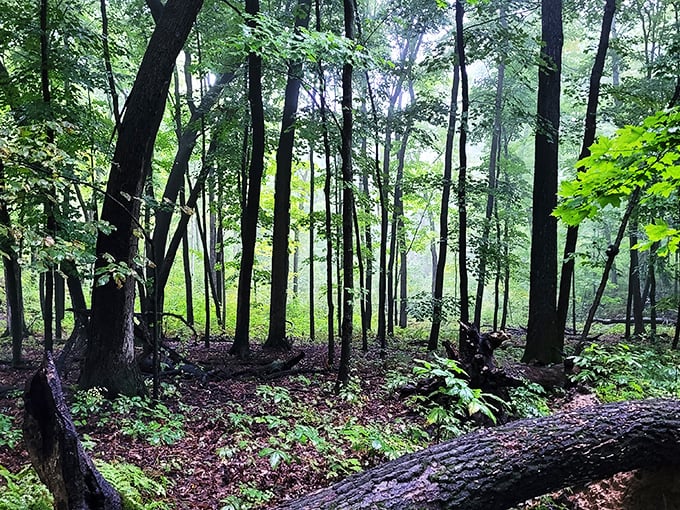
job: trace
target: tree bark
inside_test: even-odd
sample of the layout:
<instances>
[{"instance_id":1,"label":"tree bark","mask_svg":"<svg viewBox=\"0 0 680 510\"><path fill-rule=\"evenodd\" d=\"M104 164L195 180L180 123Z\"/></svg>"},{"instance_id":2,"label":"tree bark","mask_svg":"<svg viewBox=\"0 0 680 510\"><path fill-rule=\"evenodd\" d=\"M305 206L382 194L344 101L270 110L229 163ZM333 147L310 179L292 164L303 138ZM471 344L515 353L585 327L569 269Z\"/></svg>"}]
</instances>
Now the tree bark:
<instances>
[{"instance_id":1,"label":"tree bark","mask_svg":"<svg viewBox=\"0 0 680 510\"><path fill-rule=\"evenodd\" d=\"M535 138L535 164L534 168L530 274L529 312L526 345L522 360L526 362L534 360L544 363L560 362L562 358L563 340L558 331L557 302L557 222L552 212L556 206L558 168L562 47L563 43L562 18L562 0L542 0L542 40L541 59L544 63L539 67L537 110L538 123Z\"/></svg>"},{"instance_id":2,"label":"tree bark","mask_svg":"<svg viewBox=\"0 0 680 510\"><path fill-rule=\"evenodd\" d=\"M265 137L265 127L264 110L262 96L262 57L253 52L248 55L248 98L251 115L252 141L250 164L248 174L247 197L241 220L241 230L242 252L238 283L236 321L234 340L229 352L236 355L242 359L249 355L250 347L249 335L250 317L251 282L254 263L262 177L264 169ZM253 17L259 13L259 0L246 0L246 12ZM247 23L254 27L256 22L252 19Z\"/></svg>"},{"instance_id":3,"label":"tree bark","mask_svg":"<svg viewBox=\"0 0 680 510\"><path fill-rule=\"evenodd\" d=\"M457 101L459 81L459 65L454 65L453 78L450 100L448 125L445 149L444 168L442 183L443 187L440 209L439 228L439 248L434 278L433 302L432 323L428 341L428 351L437 350L442 319L442 305L444 282L444 277L448 246L448 226L449 204L451 187L452 165L453 146L455 134L455 128L457 113Z\"/></svg>"},{"instance_id":4,"label":"tree bark","mask_svg":"<svg viewBox=\"0 0 680 510\"><path fill-rule=\"evenodd\" d=\"M519 420L496 428L484 429L397 459L346 479L330 487L281 505L278 509L361 509L370 508L393 509L450 509L481 510L509 508L522 502L558 489L607 478L617 473L642 468L680 465L680 400L646 400L624 402L578 409L543 418Z\"/></svg>"},{"instance_id":5,"label":"tree bark","mask_svg":"<svg viewBox=\"0 0 680 510\"><path fill-rule=\"evenodd\" d=\"M54 507L59 510L118 510L122 508L121 498L115 490L97 471L90 458L83 449L63 396L61 384L50 352L46 352L45 359L41 368L27 383L24 395L25 404L23 430L25 444L33 466L42 482L47 486L54 497Z\"/></svg>"},{"instance_id":6,"label":"tree bark","mask_svg":"<svg viewBox=\"0 0 680 510\"><path fill-rule=\"evenodd\" d=\"M341 149L342 165L342 260L343 276L341 338L341 349L337 383L335 388L336 393L349 382L352 350L351 346L353 327L354 258L353 239L353 223L354 201L352 184L353 179L352 156L353 110L352 98L353 94L352 84L353 66L352 62L344 62L342 76L342 145ZM343 0L345 35L348 40L354 40L355 26L355 19L354 0Z\"/></svg>"},{"instance_id":7,"label":"tree bark","mask_svg":"<svg viewBox=\"0 0 680 510\"><path fill-rule=\"evenodd\" d=\"M96 249L97 257L96 270L105 271L110 263L107 258L134 271L139 239L136 232L139 226L140 196L145 182L157 132L164 112L170 80L177 56L187 38L196 16L202 5L202 0L168 0L150 40L128 99L126 113L121 125L107 185L107 191L100 218L115 227L110 234L99 233ZM92 296L92 316L88 346L80 380L81 387L105 387L112 394L121 393L131 395L144 393L144 387L135 364L133 336L133 319L135 295L135 278L128 276L121 282L109 281L102 285L94 286Z\"/></svg>"},{"instance_id":8,"label":"tree bark","mask_svg":"<svg viewBox=\"0 0 680 510\"><path fill-rule=\"evenodd\" d=\"M289 267L290 203L293 153L295 134L295 125L298 106L299 92L302 80L302 62L291 62L289 66L279 141L276 157L275 196L274 205L274 220L272 242L271 282L269 328L267 340L264 345L269 348L290 348L291 344L286 336L287 298ZM308 27L312 0L299 0L294 10L295 14L294 33L299 36L300 30Z\"/></svg>"},{"instance_id":9,"label":"tree bark","mask_svg":"<svg viewBox=\"0 0 680 510\"><path fill-rule=\"evenodd\" d=\"M579 159L582 159L590 155L590 146L594 143L596 134L596 122L601 78L603 73L616 6L616 0L606 0L599 43L590 78L588 101L586 115L583 142ZM574 274L575 254L578 237L578 226L569 226L567 230L560 278L557 310L558 320L558 333L562 338L561 343L564 343L564 334L569 306L570 290ZM583 167L579 167L577 171L584 171Z\"/></svg>"},{"instance_id":10,"label":"tree bark","mask_svg":"<svg viewBox=\"0 0 680 510\"><path fill-rule=\"evenodd\" d=\"M458 250L460 305L460 322L465 323L469 322L469 299L467 261L467 199L466 195L467 179L467 155L466 151L469 107L469 92L467 71L465 59L465 41L463 31L464 8L461 0L456 0L456 46L460 69L461 89L461 125L459 141L459 168L457 194L458 216ZM460 340L461 346L464 334L461 329Z\"/></svg>"}]
</instances>

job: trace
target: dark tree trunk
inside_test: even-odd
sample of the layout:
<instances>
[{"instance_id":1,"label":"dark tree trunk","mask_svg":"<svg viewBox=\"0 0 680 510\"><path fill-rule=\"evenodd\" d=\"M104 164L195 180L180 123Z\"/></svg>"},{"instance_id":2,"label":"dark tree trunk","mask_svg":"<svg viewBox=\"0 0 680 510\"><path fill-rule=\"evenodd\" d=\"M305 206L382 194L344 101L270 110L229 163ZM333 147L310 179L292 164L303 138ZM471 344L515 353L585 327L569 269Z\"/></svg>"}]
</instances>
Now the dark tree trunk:
<instances>
[{"instance_id":1,"label":"dark tree trunk","mask_svg":"<svg viewBox=\"0 0 680 510\"><path fill-rule=\"evenodd\" d=\"M609 477L617 473L638 469L680 465L680 400L643 400L617 403L578 409L543 418L519 420L492 429L483 429L402 457L346 479L330 487L281 505L278 509L329 509L342 510L371 508L394 509L450 509L481 510L509 508L527 500L565 487L574 486Z\"/></svg>"},{"instance_id":2,"label":"dark tree trunk","mask_svg":"<svg viewBox=\"0 0 680 510\"><path fill-rule=\"evenodd\" d=\"M12 365L17 367L23 364L22 350L24 327L23 312L23 301L21 291L22 282L18 257L13 245L13 241L10 236L11 228L11 221L5 193L4 163L0 159L0 224L2 228L0 232L0 249L6 255L2 256L4 272L5 296L7 303L7 326L12 339Z\"/></svg>"},{"instance_id":3,"label":"dark tree trunk","mask_svg":"<svg viewBox=\"0 0 680 510\"><path fill-rule=\"evenodd\" d=\"M120 129L102 210L101 219L110 223L115 229L109 234L99 233L96 250L98 255L96 270L106 272L109 263L122 264L131 270L136 270L134 261L137 253L138 239L135 232L138 227L140 205L137 199L141 194L152 155L155 139L164 111L170 80L177 56L187 38L196 16L202 5L202 0L168 0L150 40L128 99L126 113ZM92 316L88 346L79 384L84 387L105 387L112 394L136 395L145 391L135 363L133 336L133 319L135 295L135 280L131 275L119 282L109 281L92 289Z\"/></svg>"},{"instance_id":4,"label":"dark tree trunk","mask_svg":"<svg viewBox=\"0 0 680 510\"><path fill-rule=\"evenodd\" d=\"M628 290L632 307L633 325L634 323L633 335L638 336L644 334L643 307L643 303L641 295L639 251L632 249L638 242L638 231L639 225L637 213L633 212L629 232L629 252L630 256L629 271L629 288Z\"/></svg>"},{"instance_id":5,"label":"dark tree trunk","mask_svg":"<svg viewBox=\"0 0 680 510\"><path fill-rule=\"evenodd\" d=\"M616 256L619 252L620 244L625 234L628 223L633 211L636 207L642 190L638 187L631 194L627 208L622 218L615 242L607 248L607 259L601 280L596 292L593 303L590 308L580 339L581 343L586 341L596 312L604 292L608 279L608 275L614 262Z\"/></svg>"},{"instance_id":6,"label":"dark tree trunk","mask_svg":"<svg viewBox=\"0 0 680 510\"><path fill-rule=\"evenodd\" d=\"M247 190L247 200L242 214L241 229L242 252L238 283L237 299L236 322L234 341L229 352L243 359L249 355L250 347L249 339L251 283L254 262L262 176L264 169L265 137L265 124L262 94L262 57L254 52L248 55L248 98L251 112L252 144ZM259 11L259 0L246 0L246 12L251 16L256 16ZM255 20L251 19L247 22L251 27L255 28Z\"/></svg>"},{"instance_id":7,"label":"dark tree trunk","mask_svg":"<svg viewBox=\"0 0 680 510\"><path fill-rule=\"evenodd\" d=\"M342 167L342 242L343 256L342 260L343 272L342 312L341 335L341 348L336 393L349 382L352 350L351 346L353 327L354 260L353 239L353 214L354 210L352 152L353 119L352 86L353 64L347 61L343 66L342 77L342 145L341 149ZM354 40L355 20L354 0L343 0L345 36L350 41Z\"/></svg>"},{"instance_id":8,"label":"dark tree trunk","mask_svg":"<svg viewBox=\"0 0 680 510\"><path fill-rule=\"evenodd\" d=\"M434 277L433 308L432 323L428 343L428 351L437 350L442 319L442 305L444 282L444 276L448 246L448 219L452 172L452 160L457 110L457 101L459 81L459 68L457 64L454 68L449 110L449 114L444 161L444 170L442 182L443 187L440 210L439 227L439 246L436 270Z\"/></svg>"},{"instance_id":9,"label":"dark tree trunk","mask_svg":"<svg viewBox=\"0 0 680 510\"><path fill-rule=\"evenodd\" d=\"M366 222L364 229L366 270L363 286L365 297L365 308L367 329L371 331L372 325L372 313L373 293L372 291L374 259L373 254L373 237L371 227L371 222ZM362 183L364 194L369 197L368 165L365 165L362 177ZM364 205L364 214L368 217L372 217L373 212L371 203L365 200Z\"/></svg>"},{"instance_id":10,"label":"dark tree trunk","mask_svg":"<svg viewBox=\"0 0 680 510\"><path fill-rule=\"evenodd\" d=\"M28 381L24 394L25 407L23 428L24 442L33 466L42 482L47 486L54 498L54 508L61 510L118 510L123 508L120 496L95 468L90 458L83 449L63 396L61 385L51 354L47 352L42 368Z\"/></svg>"},{"instance_id":11,"label":"dark tree trunk","mask_svg":"<svg viewBox=\"0 0 680 510\"><path fill-rule=\"evenodd\" d=\"M469 107L469 92L463 29L464 8L461 0L456 0L456 46L460 69L461 89L461 125L459 143L459 168L457 194L458 216L458 250L460 305L460 322L465 323L469 322L469 299L467 261L467 199L466 195L467 181L467 155L466 151ZM461 330L460 337L461 343L465 335Z\"/></svg>"},{"instance_id":12,"label":"dark tree trunk","mask_svg":"<svg viewBox=\"0 0 680 510\"><path fill-rule=\"evenodd\" d=\"M185 296L186 318L187 322L193 326L195 322L193 299L193 285L189 245L189 236L187 231L185 231L182 236L182 257L185 288ZM185 194L184 187L181 188L179 198L180 206L182 207L186 206Z\"/></svg>"},{"instance_id":13,"label":"dark tree trunk","mask_svg":"<svg viewBox=\"0 0 680 510\"><path fill-rule=\"evenodd\" d=\"M357 260L359 272L359 297L360 307L361 329L361 333L362 349L364 352L368 351L368 333L367 314L365 296L363 285L365 274L364 261L362 251L360 231L357 210L355 201L353 212L353 216L354 234L356 238L356 246Z\"/></svg>"},{"instance_id":14,"label":"dark tree trunk","mask_svg":"<svg viewBox=\"0 0 680 510\"><path fill-rule=\"evenodd\" d=\"M588 101L586 112L584 136L579 159L582 159L590 155L590 146L595 142L597 113L601 78L603 73L616 6L616 0L606 0L598 48L590 77ZM575 254L578 237L578 226L569 226L567 230L560 279L557 311L558 319L557 329L563 346L564 340L564 335L569 305L570 290L574 274ZM579 167L578 171L584 171L583 167Z\"/></svg>"},{"instance_id":15,"label":"dark tree trunk","mask_svg":"<svg viewBox=\"0 0 680 510\"><path fill-rule=\"evenodd\" d=\"M291 191L292 165L295 131L295 124L298 105L299 91L302 80L302 61L289 64L279 141L276 157L274 216L272 247L270 307L268 336L264 345L268 348L290 348L290 343L286 337L287 295L289 268L290 199ZM311 4L311 0L299 0L294 10L295 14L294 31L297 37L301 29L306 29L309 23Z\"/></svg>"},{"instance_id":16,"label":"dark tree trunk","mask_svg":"<svg viewBox=\"0 0 680 510\"><path fill-rule=\"evenodd\" d=\"M325 87L323 73L321 67L319 71L321 87L320 91L321 103L322 134L324 146L325 167L324 188L324 206L325 210L324 227L326 242L326 288L328 345L327 354L329 365L333 365L335 361L335 337L334 318L333 283L333 237L331 192L332 172L330 151L331 151L329 139L325 99Z\"/></svg>"},{"instance_id":17,"label":"dark tree trunk","mask_svg":"<svg viewBox=\"0 0 680 510\"><path fill-rule=\"evenodd\" d=\"M498 68L494 114L494 120L488 171L488 187L485 214L485 220L482 227L482 233L480 243L478 279L475 300L474 316L473 323L479 328L481 324L484 289L487 277L486 271L489 249L491 226L493 214L495 207L495 195L497 186L496 182L497 168L501 132L503 88L504 84L505 64L500 61ZM501 23L505 26L505 10L501 5ZM496 307L494 307L494 323L496 315Z\"/></svg>"},{"instance_id":18,"label":"dark tree trunk","mask_svg":"<svg viewBox=\"0 0 680 510\"><path fill-rule=\"evenodd\" d=\"M539 67L537 111L538 123L535 139L535 167L534 171L530 274L529 312L526 344L522 360L526 362L534 360L543 363L559 362L562 358L563 342L558 330L557 303L557 222L552 212L556 206L558 171L558 145L560 114L561 67L563 39L562 22L562 0L541 0L542 37L541 60L546 63Z\"/></svg>"},{"instance_id":19,"label":"dark tree trunk","mask_svg":"<svg viewBox=\"0 0 680 510\"><path fill-rule=\"evenodd\" d=\"M315 339L315 257L315 247L314 249L315 233L314 202L315 190L315 175L314 152L313 142L311 142L309 158L310 174L309 219L309 311L309 320L310 338L313 342Z\"/></svg>"}]
</instances>

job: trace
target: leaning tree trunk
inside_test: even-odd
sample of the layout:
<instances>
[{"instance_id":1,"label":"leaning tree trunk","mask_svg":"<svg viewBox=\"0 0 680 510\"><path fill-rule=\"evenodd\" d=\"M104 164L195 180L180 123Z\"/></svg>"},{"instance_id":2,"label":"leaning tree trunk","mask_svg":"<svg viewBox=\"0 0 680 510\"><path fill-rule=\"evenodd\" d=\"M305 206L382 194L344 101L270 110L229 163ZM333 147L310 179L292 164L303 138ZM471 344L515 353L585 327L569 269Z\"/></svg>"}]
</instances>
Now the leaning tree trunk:
<instances>
[{"instance_id":1,"label":"leaning tree trunk","mask_svg":"<svg viewBox=\"0 0 680 510\"><path fill-rule=\"evenodd\" d=\"M456 45L460 71L461 91L461 125L459 141L459 167L457 195L458 209L458 252L459 274L460 304L460 322L469 322L469 304L467 260L467 200L466 193L467 171L467 155L466 151L469 105L468 79L465 61L465 51L463 29L464 8L461 0L456 0ZM461 331L461 342L464 335Z\"/></svg>"},{"instance_id":2,"label":"leaning tree trunk","mask_svg":"<svg viewBox=\"0 0 680 510\"><path fill-rule=\"evenodd\" d=\"M496 428L484 429L397 459L356 475L295 501L284 503L278 509L357 509L370 508L393 509L451 509L480 510L509 508L528 499L562 488L607 478L617 473L636 469L680 465L680 400L647 400L611 404L578 409L543 418L519 420Z\"/></svg>"},{"instance_id":3,"label":"leaning tree trunk","mask_svg":"<svg viewBox=\"0 0 680 510\"><path fill-rule=\"evenodd\" d=\"M601 78L603 73L616 6L615 0L606 0L598 48L590 77L589 91L583 142L579 159L582 159L590 155L590 146L594 143L596 134L596 122ZM569 305L570 290L574 274L576 248L578 237L578 226L568 226L567 231L559 287L557 312L558 322L558 334L561 335L563 341ZM581 172L586 169L580 165L577 171Z\"/></svg>"}]
</instances>

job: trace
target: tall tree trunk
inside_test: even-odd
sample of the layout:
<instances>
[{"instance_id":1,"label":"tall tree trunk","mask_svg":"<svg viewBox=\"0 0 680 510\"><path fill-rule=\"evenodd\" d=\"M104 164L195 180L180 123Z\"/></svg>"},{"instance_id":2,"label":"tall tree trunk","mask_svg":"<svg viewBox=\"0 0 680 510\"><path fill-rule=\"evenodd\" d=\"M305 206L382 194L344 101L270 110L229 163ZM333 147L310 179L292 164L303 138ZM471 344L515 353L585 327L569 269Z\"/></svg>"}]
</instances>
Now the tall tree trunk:
<instances>
[{"instance_id":1,"label":"tall tree trunk","mask_svg":"<svg viewBox=\"0 0 680 510\"><path fill-rule=\"evenodd\" d=\"M18 257L13 240L10 236L11 228L11 222L8 205L6 201L5 186L4 163L0 159L0 227L0 249L4 253L3 260L5 292L7 303L7 321L8 329L12 339L12 366L17 367L23 364L22 350L23 338L23 301L20 290L22 284Z\"/></svg>"},{"instance_id":2,"label":"tall tree trunk","mask_svg":"<svg viewBox=\"0 0 680 510\"><path fill-rule=\"evenodd\" d=\"M248 97L251 113L252 145L247 188L247 199L241 221L241 230L242 252L238 283L237 299L236 322L234 341L229 352L243 359L249 355L250 347L249 341L251 282L254 263L262 176L264 169L265 135L265 123L262 96L262 57L253 51L248 56ZM246 0L246 12L253 17L259 13L259 0ZM257 24L252 17L247 23L254 28Z\"/></svg>"},{"instance_id":3,"label":"tall tree trunk","mask_svg":"<svg viewBox=\"0 0 680 510\"><path fill-rule=\"evenodd\" d=\"M351 347L353 327L353 293L354 289L353 266L353 233L352 235L354 205L353 188L352 148L353 120L352 82L353 66L352 62L344 62L342 76L342 145L341 149L342 165L342 221L343 277L341 343L341 349L337 383L336 384L336 393L349 382L352 351ZM354 41L355 19L354 0L343 0L345 36L350 41Z\"/></svg>"},{"instance_id":4,"label":"tall tree trunk","mask_svg":"<svg viewBox=\"0 0 680 510\"><path fill-rule=\"evenodd\" d=\"M607 259L601 280L596 292L593 303L589 311L580 340L582 343L586 341L597 309L598 308L608 280L608 274L619 251L620 244L625 234L629 219L637 205L641 192L638 186L630 196L627 208L622 218L620 226L614 243L607 248Z\"/></svg>"},{"instance_id":5,"label":"tall tree trunk","mask_svg":"<svg viewBox=\"0 0 680 510\"><path fill-rule=\"evenodd\" d=\"M363 289L365 301L366 325L368 330L372 330L373 294L372 290L374 261L373 254L373 242L372 237L371 222L367 221L364 229L365 259L366 263L365 278L363 284ZM368 165L363 166L362 185L364 194L369 197ZM372 204L370 200L363 201L364 213L368 218L372 217Z\"/></svg>"},{"instance_id":6,"label":"tall tree trunk","mask_svg":"<svg viewBox=\"0 0 680 510\"><path fill-rule=\"evenodd\" d=\"M195 322L193 300L193 287L191 261L191 257L189 247L189 237L188 232L185 231L182 236L182 255L185 289L185 300L186 318L187 322L193 326ZM179 196L180 206L184 207L186 206L185 193L184 189L182 189Z\"/></svg>"},{"instance_id":7,"label":"tall tree trunk","mask_svg":"<svg viewBox=\"0 0 680 510\"><path fill-rule=\"evenodd\" d=\"M603 73L616 6L616 0L606 0L598 48L590 77L588 101L586 112L584 136L579 159L582 159L590 155L590 146L595 142L597 113L601 78ZM578 226L568 226L567 231L560 279L557 311L558 319L557 329L561 339L560 343L564 345L564 335L569 305L570 290L574 274L575 254L578 236ZM583 171L584 167L579 167L578 172Z\"/></svg>"},{"instance_id":8,"label":"tall tree trunk","mask_svg":"<svg viewBox=\"0 0 680 510\"><path fill-rule=\"evenodd\" d=\"M299 91L302 79L302 61L289 64L279 141L276 157L276 165L273 237L271 272L271 289L268 337L264 345L268 348L290 348L290 343L286 336L286 316L289 258L290 204L293 152L295 132L295 122L298 106ZM295 12L294 32L298 38L301 29L306 29L309 23L311 0L299 0Z\"/></svg>"},{"instance_id":9,"label":"tall tree trunk","mask_svg":"<svg viewBox=\"0 0 680 510\"><path fill-rule=\"evenodd\" d=\"M359 288L361 327L362 350L365 352L368 351L368 327L366 318L366 306L365 295L363 287L363 283L365 275L364 262L362 251L360 231L357 211L355 202L353 212L353 218L354 232L356 239L356 249L359 274Z\"/></svg>"},{"instance_id":10,"label":"tall tree trunk","mask_svg":"<svg viewBox=\"0 0 680 510\"><path fill-rule=\"evenodd\" d=\"M628 292L631 297L633 321L634 326L633 331L634 336L644 335L643 303L641 295L639 255L639 252L632 248L638 243L638 239L637 235L639 226L637 213L633 212L629 232L629 252L630 256L629 271L629 288Z\"/></svg>"},{"instance_id":11,"label":"tall tree trunk","mask_svg":"<svg viewBox=\"0 0 680 510\"><path fill-rule=\"evenodd\" d=\"M466 195L467 179L467 157L466 148L468 124L469 100L469 92L465 53L463 27L464 8L461 0L456 0L456 45L461 77L461 95L462 99L461 110L461 125L459 143L459 169L457 195L458 215L459 224L458 241L459 284L460 292L460 320L461 324L469 323L469 299L467 261L467 199ZM465 335L462 328L459 337L459 350L463 352Z\"/></svg>"},{"instance_id":12,"label":"tall tree trunk","mask_svg":"<svg viewBox=\"0 0 680 510\"><path fill-rule=\"evenodd\" d=\"M449 115L445 149L442 197L441 200L439 224L439 246L436 270L434 278L433 307L432 323L428 341L428 350L433 351L437 349L442 319L442 305L444 282L444 277L448 246L448 223L449 205L452 175L452 162L457 112L457 102L459 82L459 66L455 64L453 72L453 79L449 107Z\"/></svg>"},{"instance_id":13,"label":"tall tree trunk","mask_svg":"<svg viewBox=\"0 0 680 510\"><path fill-rule=\"evenodd\" d=\"M309 164L310 168L309 210L309 323L310 339L313 343L315 339L315 250L314 246L315 240L315 219L314 215L315 195L315 173L314 150L314 143L310 142Z\"/></svg>"},{"instance_id":14,"label":"tall tree trunk","mask_svg":"<svg viewBox=\"0 0 680 510\"><path fill-rule=\"evenodd\" d=\"M562 21L562 0L541 0L542 28L541 60L546 63L539 67L537 112L538 124L535 139L535 166L534 170L530 278L529 315L526 344L522 361L535 360L544 363L557 362L562 359L563 342L558 330L557 303L557 222L552 213L556 205L558 164L562 46L563 42Z\"/></svg>"},{"instance_id":15,"label":"tall tree trunk","mask_svg":"<svg viewBox=\"0 0 680 510\"><path fill-rule=\"evenodd\" d=\"M171 76L177 56L187 38L196 16L202 5L202 0L168 0L149 42L132 89L128 97L126 115L122 122L114 154L101 216L115 228L111 233L98 235L96 251L98 255L95 271L106 274L112 262L134 272L138 240L135 232L138 227L140 205L137 199L141 194L152 155L156 135L163 115ZM134 360L133 318L135 295L135 279L128 275L124 280L116 282L110 279L107 283L93 287L90 338L81 373L81 387L106 387L109 393L133 395L146 392Z\"/></svg>"},{"instance_id":16,"label":"tall tree trunk","mask_svg":"<svg viewBox=\"0 0 680 510\"><path fill-rule=\"evenodd\" d=\"M485 220L483 224L480 245L478 279L475 300L474 316L473 323L481 328L483 298L486 279L486 268L489 250L491 224L495 205L497 162L498 158L501 132L503 89L504 84L505 64L501 61L498 65L493 129L488 170L488 188L485 213ZM500 16L501 20L501 26L506 26L504 5L501 4Z\"/></svg>"},{"instance_id":17,"label":"tall tree trunk","mask_svg":"<svg viewBox=\"0 0 680 510\"><path fill-rule=\"evenodd\" d=\"M320 94L321 104L320 111L322 123L322 134L324 149L325 164L324 193L324 202L325 212L324 227L326 242L326 290L327 312L328 350L327 356L329 365L333 366L335 358L335 340L334 317L333 284L333 237L331 193L332 170L331 163L331 151L329 138L325 98L325 80L323 75L323 71L320 64L319 68L320 86ZM318 10L318 0L316 4Z\"/></svg>"}]
</instances>

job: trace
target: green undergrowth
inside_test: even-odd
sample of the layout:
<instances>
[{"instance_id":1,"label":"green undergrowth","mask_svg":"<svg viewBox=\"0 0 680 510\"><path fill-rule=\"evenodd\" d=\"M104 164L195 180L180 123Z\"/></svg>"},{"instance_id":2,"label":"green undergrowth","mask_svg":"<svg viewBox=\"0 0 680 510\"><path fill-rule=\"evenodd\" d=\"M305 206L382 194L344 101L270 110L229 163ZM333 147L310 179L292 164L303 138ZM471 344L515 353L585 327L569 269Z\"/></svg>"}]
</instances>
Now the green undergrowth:
<instances>
[{"instance_id":1,"label":"green undergrowth","mask_svg":"<svg viewBox=\"0 0 680 510\"><path fill-rule=\"evenodd\" d=\"M168 510L172 508L169 503L163 501L166 495L167 480L163 478L157 479L151 477L140 468L132 464L115 462L109 463L99 460L94 463L100 472L121 495L124 510ZM39 479L32 467L28 466L13 474L0 464L0 510L51 510L53 506L53 499L47 488Z\"/></svg>"},{"instance_id":2,"label":"green undergrowth","mask_svg":"<svg viewBox=\"0 0 680 510\"><path fill-rule=\"evenodd\" d=\"M153 446L166 445L171 445L182 439L185 434L184 422L185 418L183 414L170 410L165 404L138 397L120 396L113 400L106 400L104 389L93 388L86 390L81 390L74 393L70 408L75 425L85 432L96 428L111 427L118 428L123 435L144 441Z\"/></svg>"},{"instance_id":3,"label":"green undergrowth","mask_svg":"<svg viewBox=\"0 0 680 510\"><path fill-rule=\"evenodd\" d=\"M580 356L575 358L576 374L572 377L573 381L593 388L599 399L605 402L610 402L657 397L680 397L680 353L670 350L667 345L648 343L622 343L607 344L592 343L584 349Z\"/></svg>"}]
</instances>

